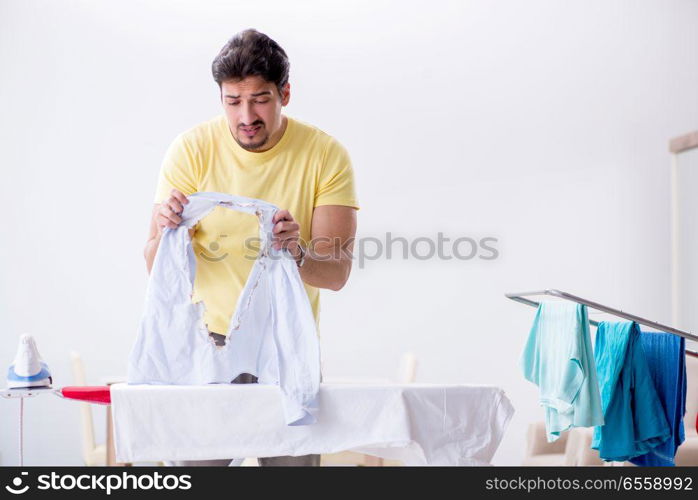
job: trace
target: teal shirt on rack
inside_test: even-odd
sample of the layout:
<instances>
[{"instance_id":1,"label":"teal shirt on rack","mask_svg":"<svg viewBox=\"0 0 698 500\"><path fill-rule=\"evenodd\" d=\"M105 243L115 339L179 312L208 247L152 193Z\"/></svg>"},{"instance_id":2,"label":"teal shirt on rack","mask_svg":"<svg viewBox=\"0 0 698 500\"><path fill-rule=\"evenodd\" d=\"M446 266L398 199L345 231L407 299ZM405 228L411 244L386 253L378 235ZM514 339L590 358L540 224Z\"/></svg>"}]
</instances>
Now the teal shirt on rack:
<instances>
[{"instance_id":1,"label":"teal shirt on rack","mask_svg":"<svg viewBox=\"0 0 698 500\"><path fill-rule=\"evenodd\" d=\"M597 329L595 347L598 372L605 422L604 426L595 428L591 447L598 450L601 458L607 461L624 461L647 453L667 440L672 434L653 381L641 341L639 325L634 322L600 322Z\"/></svg>"},{"instance_id":2,"label":"teal shirt on rack","mask_svg":"<svg viewBox=\"0 0 698 500\"><path fill-rule=\"evenodd\" d=\"M545 408L547 440L551 442L557 440L561 433L573 427L589 427L602 425L604 421L594 358L589 330L589 324L586 306L570 302L556 301L542 301L539 306L526 344L521 359L521 366L525 378L538 386L540 390L540 404Z\"/></svg>"}]
</instances>

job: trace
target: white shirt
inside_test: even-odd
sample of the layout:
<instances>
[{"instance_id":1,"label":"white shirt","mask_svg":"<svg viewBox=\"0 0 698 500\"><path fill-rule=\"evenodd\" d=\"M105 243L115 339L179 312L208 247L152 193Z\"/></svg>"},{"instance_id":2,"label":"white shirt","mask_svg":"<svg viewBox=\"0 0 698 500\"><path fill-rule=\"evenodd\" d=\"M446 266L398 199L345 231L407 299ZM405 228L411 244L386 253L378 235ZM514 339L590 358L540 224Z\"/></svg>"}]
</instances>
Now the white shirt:
<instances>
[{"instance_id":1,"label":"white shirt","mask_svg":"<svg viewBox=\"0 0 698 500\"><path fill-rule=\"evenodd\" d=\"M316 399L320 383L320 363L319 342L312 310L294 259L284 250L275 250L272 246L273 217L278 208L264 201L221 193L201 192L190 195L182 213L182 221L176 229L165 228L154 260L146 293L145 308L136 342L129 357L128 384L156 384L193 385L230 382L242 372L256 375L260 384L277 385L281 392L285 422L289 425L315 424L318 404ZM223 348L216 347L202 319L205 306L203 302L191 303L196 263L188 230L217 206L256 215L259 220L260 254L253 266L230 323L227 341Z\"/></svg>"}]
</instances>

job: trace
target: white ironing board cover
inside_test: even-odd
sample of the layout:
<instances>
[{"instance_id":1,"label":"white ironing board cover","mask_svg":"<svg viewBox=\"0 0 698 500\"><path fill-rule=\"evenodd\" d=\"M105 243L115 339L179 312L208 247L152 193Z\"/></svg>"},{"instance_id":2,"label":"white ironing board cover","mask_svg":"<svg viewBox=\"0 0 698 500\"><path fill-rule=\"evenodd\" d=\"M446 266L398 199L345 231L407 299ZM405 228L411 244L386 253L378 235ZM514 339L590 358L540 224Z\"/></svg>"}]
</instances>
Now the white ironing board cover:
<instances>
[{"instance_id":1,"label":"white ironing board cover","mask_svg":"<svg viewBox=\"0 0 698 500\"><path fill-rule=\"evenodd\" d=\"M157 386L118 384L112 385L111 391L117 461L126 462L169 460L196 460L314 454L353 450L381 457L400 460L409 465L489 465L514 410L503 390L494 386L412 384L398 385L328 384L322 383L318 394L319 409L317 422L311 426L286 426L278 387L255 384L240 384L197 386Z\"/></svg>"}]
</instances>

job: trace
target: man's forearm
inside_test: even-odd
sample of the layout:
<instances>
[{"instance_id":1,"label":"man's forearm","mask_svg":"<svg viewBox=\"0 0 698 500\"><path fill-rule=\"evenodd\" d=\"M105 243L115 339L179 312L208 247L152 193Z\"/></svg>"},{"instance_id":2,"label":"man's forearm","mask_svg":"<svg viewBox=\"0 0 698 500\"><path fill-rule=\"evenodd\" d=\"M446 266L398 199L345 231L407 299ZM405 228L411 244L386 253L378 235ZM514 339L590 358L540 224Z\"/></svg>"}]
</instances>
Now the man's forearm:
<instances>
[{"instance_id":1,"label":"man's forearm","mask_svg":"<svg viewBox=\"0 0 698 500\"><path fill-rule=\"evenodd\" d=\"M144 255L146 262L147 272L150 273L152 268L153 263L158 249L161 237L160 232L157 236L152 239L148 240L144 251Z\"/></svg>"},{"instance_id":2,"label":"man's forearm","mask_svg":"<svg viewBox=\"0 0 698 500\"><path fill-rule=\"evenodd\" d=\"M153 263L162 237L162 232L158 232L156 236L151 239L147 241L146 246L144 250L144 256L146 261L146 265L148 273L150 273L152 268ZM196 229L194 228L190 228L188 229L190 240L195 233Z\"/></svg>"},{"instance_id":3,"label":"man's forearm","mask_svg":"<svg viewBox=\"0 0 698 500\"><path fill-rule=\"evenodd\" d=\"M332 249L313 250L307 249L303 265L299 269L300 275L304 282L312 286L319 288L326 288L336 291L341 289L347 281L351 271L352 262L351 255L345 255Z\"/></svg>"}]
</instances>

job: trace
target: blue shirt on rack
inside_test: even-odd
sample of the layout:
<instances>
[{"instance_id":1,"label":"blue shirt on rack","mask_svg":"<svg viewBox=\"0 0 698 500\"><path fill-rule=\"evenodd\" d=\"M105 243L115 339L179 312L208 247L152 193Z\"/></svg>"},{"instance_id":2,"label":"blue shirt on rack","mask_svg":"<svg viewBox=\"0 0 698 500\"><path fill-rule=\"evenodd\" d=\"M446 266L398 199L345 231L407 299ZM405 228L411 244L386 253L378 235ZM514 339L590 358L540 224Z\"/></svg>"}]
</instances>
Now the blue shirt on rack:
<instances>
[{"instance_id":1,"label":"blue shirt on rack","mask_svg":"<svg viewBox=\"0 0 698 500\"><path fill-rule=\"evenodd\" d=\"M648 362L650 373L669 424L671 433L669 438L643 455L635 457L630 460L633 464L641 466L675 466L674 458L677 450L685 438L683 418L686 411L686 399L687 385L685 351L685 339L676 335L665 333L643 331L641 336L642 346Z\"/></svg>"},{"instance_id":2,"label":"blue shirt on rack","mask_svg":"<svg viewBox=\"0 0 698 500\"><path fill-rule=\"evenodd\" d=\"M608 461L625 461L648 452L669 438L671 432L651 376L640 338L640 329L636 322L601 322L598 326L595 345L595 354L602 399L605 424L594 429L592 448L598 450L601 458Z\"/></svg>"}]
</instances>

